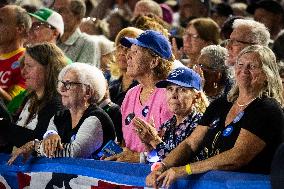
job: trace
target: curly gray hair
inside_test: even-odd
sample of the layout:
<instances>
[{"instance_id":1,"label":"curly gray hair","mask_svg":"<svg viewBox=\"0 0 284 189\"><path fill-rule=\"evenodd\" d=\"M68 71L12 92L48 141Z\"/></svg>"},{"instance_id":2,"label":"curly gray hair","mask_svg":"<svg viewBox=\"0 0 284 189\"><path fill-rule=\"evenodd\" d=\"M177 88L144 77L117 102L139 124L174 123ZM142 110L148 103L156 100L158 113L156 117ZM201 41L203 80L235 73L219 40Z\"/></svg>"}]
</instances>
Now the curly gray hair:
<instances>
[{"instance_id":1,"label":"curly gray hair","mask_svg":"<svg viewBox=\"0 0 284 189\"><path fill-rule=\"evenodd\" d=\"M269 43L270 39L270 35L269 31L265 26L265 25L259 22L253 20L245 19L236 19L233 24L233 29L238 28L240 27L249 29L250 32L246 33L247 37L251 39L252 41L252 43L260 45L267 46Z\"/></svg>"},{"instance_id":2,"label":"curly gray hair","mask_svg":"<svg viewBox=\"0 0 284 189\"><path fill-rule=\"evenodd\" d=\"M78 63L73 63L68 65L59 73L58 80L62 80L66 73L70 71L75 72L75 73L78 77L79 82L84 84L90 87L90 89L94 95L87 101L91 104L97 103L97 102L101 101L105 94L107 89L106 82L105 78L101 70L100 70L94 66L89 65L84 63L80 63L76 62ZM86 86L85 89L86 91Z\"/></svg>"}]
</instances>

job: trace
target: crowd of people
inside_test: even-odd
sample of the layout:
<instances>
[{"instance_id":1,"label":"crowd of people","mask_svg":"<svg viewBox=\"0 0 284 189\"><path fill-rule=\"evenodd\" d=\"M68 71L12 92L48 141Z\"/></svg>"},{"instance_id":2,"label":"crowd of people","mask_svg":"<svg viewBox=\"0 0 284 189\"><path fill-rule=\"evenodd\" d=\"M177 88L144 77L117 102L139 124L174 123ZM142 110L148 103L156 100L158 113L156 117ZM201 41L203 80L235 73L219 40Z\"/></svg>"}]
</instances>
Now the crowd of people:
<instances>
[{"instance_id":1,"label":"crowd of people","mask_svg":"<svg viewBox=\"0 0 284 189\"><path fill-rule=\"evenodd\" d=\"M57 157L88 158L104 161L116 161L152 164L151 171L146 179L146 185L158 188L170 186L176 180L187 175L203 173L212 170L225 170L269 174L272 160L276 150L284 140L284 70L283 40L284 16L284 2L280 0L229 0L212 1L208 0L112 0L95 1L83 0L24 1L0 1L0 153L11 153L10 165L22 154L27 160L30 155L50 158ZM115 152L107 157L102 151L110 141L119 146L123 152Z\"/></svg>"}]
</instances>

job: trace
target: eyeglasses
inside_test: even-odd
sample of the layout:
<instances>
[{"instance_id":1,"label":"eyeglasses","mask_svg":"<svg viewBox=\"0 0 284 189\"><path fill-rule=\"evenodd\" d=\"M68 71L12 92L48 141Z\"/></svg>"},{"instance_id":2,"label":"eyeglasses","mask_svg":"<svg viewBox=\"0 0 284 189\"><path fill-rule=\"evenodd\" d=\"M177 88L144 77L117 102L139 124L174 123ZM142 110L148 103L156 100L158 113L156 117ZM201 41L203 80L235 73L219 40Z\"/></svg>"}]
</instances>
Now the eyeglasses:
<instances>
[{"instance_id":1,"label":"eyeglasses","mask_svg":"<svg viewBox=\"0 0 284 189\"><path fill-rule=\"evenodd\" d=\"M225 44L230 45L239 45L243 44L250 45L255 45L256 43L244 41L235 39L227 39L225 42Z\"/></svg>"},{"instance_id":2,"label":"eyeglasses","mask_svg":"<svg viewBox=\"0 0 284 189\"><path fill-rule=\"evenodd\" d=\"M243 69L244 68L249 70L250 71L254 71L260 69L260 66L254 63L251 63L245 64L241 62L237 62L235 66L236 66L237 69Z\"/></svg>"},{"instance_id":3,"label":"eyeglasses","mask_svg":"<svg viewBox=\"0 0 284 189\"><path fill-rule=\"evenodd\" d=\"M55 28L47 23L43 22L34 22L31 27L30 31L34 31L39 30L41 26L43 26L51 29L55 29Z\"/></svg>"},{"instance_id":4,"label":"eyeglasses","mask_svg":"<svg viewBox=\"0 0 284 189\"><path fill-rule=\"evenodd\" d=\"M188 38L197 39L201 37L197 34L185 33L184 32L183 38Z\"/></svg>"},{"instance_id":5,"label":"eyeglasses","mask_svg":"<svg viewBox=\"0 0 284 189\"><path fill-rule=\"evenodd\" d=\"M59 80L58 83L58 89L61 89L63 87L65 88L63 89L70 90L72 86L79 85L86 85L86 84L78 82L66 81Z\"/></svg>"}]
</instances>

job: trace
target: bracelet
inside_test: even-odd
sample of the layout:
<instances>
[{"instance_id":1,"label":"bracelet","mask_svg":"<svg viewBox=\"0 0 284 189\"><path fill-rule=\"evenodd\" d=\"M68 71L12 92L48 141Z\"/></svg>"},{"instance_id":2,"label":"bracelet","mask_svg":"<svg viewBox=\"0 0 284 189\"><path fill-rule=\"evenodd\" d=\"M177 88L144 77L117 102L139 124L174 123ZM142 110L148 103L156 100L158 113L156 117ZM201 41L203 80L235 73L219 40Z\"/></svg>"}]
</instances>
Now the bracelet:
<instances>
[{"instance_id":1,"label":"bracelet","mask_svg":"<svg viewBox=\"0 0 284 189\"><path fill-rule=\"evenodd\" d=\"M185 166L186 172L188 175L191 175L192 173L191 169L190 164L188 164Z\"/></svg>"},{"instance_id":2,"label":"bracelet","mask_svg":"<svg viewBox=\"0 0 284 189\"><path fill-rule=\"evenodd\" d=\"M163 172L167 169L165 163L163 162L157 162L153 163L151 167L151 171L155 171L160 170Z\"/></svg>"}]
</instances>

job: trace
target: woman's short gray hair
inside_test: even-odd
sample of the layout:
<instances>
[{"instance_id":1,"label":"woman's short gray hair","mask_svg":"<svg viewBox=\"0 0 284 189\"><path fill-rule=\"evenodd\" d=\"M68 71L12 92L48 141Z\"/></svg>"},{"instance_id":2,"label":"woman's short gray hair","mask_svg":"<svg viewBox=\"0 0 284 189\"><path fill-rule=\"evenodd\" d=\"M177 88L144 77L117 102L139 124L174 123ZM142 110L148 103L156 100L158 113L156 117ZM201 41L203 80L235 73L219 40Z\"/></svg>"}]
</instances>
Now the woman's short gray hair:
<instances>
[{"instance_id":1,"label":"woman's short gray hair","mask_svg":"<svg viewBox=\"0 0 284 189\"><path fill-rule=\"evenodd\" d=\"M234 29L240 27L249 28L250 32L246 34L250 37L254 44L256 44L266 46L269 44L270 39L270 35L269 31L265 25L259 22L253 20L245 19L236 19L233 24L233 27Z\"/></svg>"},{"instance_id":2,"label":"woman's short gray hair","mask_svg":"<svg viewBox=\"0 0 284 189\"><path fill-rule=\"evenodd\" d=\"M88 64L82 63L72 63L63 68L61 72L59 73L58 80L62 80L66 73L70 71L74 72L78 77L79 82L89 86L91 91L94 96L93 96L89 99L89 103L93 104L94 103L101 101L104 96L105 95L107 86L106 85L106 81L102 71L95 67Z\"/></svg>"},{"instance_id":3,"label":"woman's short gray hair","mask_svg":"<svg viewBox=\"0 0 284 189\"><path fill-rule=\"evenodd\" d=\"M265 96L276 99L281 105L282 107L284 104L284 100L282 94L283 89L282 84L282 82L279 73L278 66L276 62L276 58L273 52L270 48L266 46L257 45L253 45L245 48L241 51L237 58L237 63L243 55L249 53L253 53L257 54L262 64L262 70L265 74L266 78L265 84L261 90L258 95L258 97L262 97ZM231 90L228 95L228 101L232 102L236 100L239 94L239 87L235 84Z\"/></svg>"},{"instance_id":4,"label":"woman's short gray hair","mask_svg":"<svg viewBox=\"0 0 284 189\"><path fill-rule=\"evenodd\" d=\"M205 55L209 57L211 61L215 64L210 65L210 67L215 68L213 69L224 70L226 68L225 63L226 58L228 55L227 49L218 45L211 45L204 47L201 51L201 55Z\"/></svg>"},{"instance_id":5,"label":"woman's short gray hair","mask_svg":"<svg viewBox=\"0 0 284 189\"><path fill-rule=\"evenodd\" d=\"M211 60L212 64L210 64L210 68L218 70L222 73L222 77L220 81L221 83L225 85L229 80L232 74L230 69L226 66L225 62L228 55L228 53L227 49L219 45L211 45L204 47L201 51L200 57L201 56L203 55L206 56Z\"/></svg>"}]
</instances>

